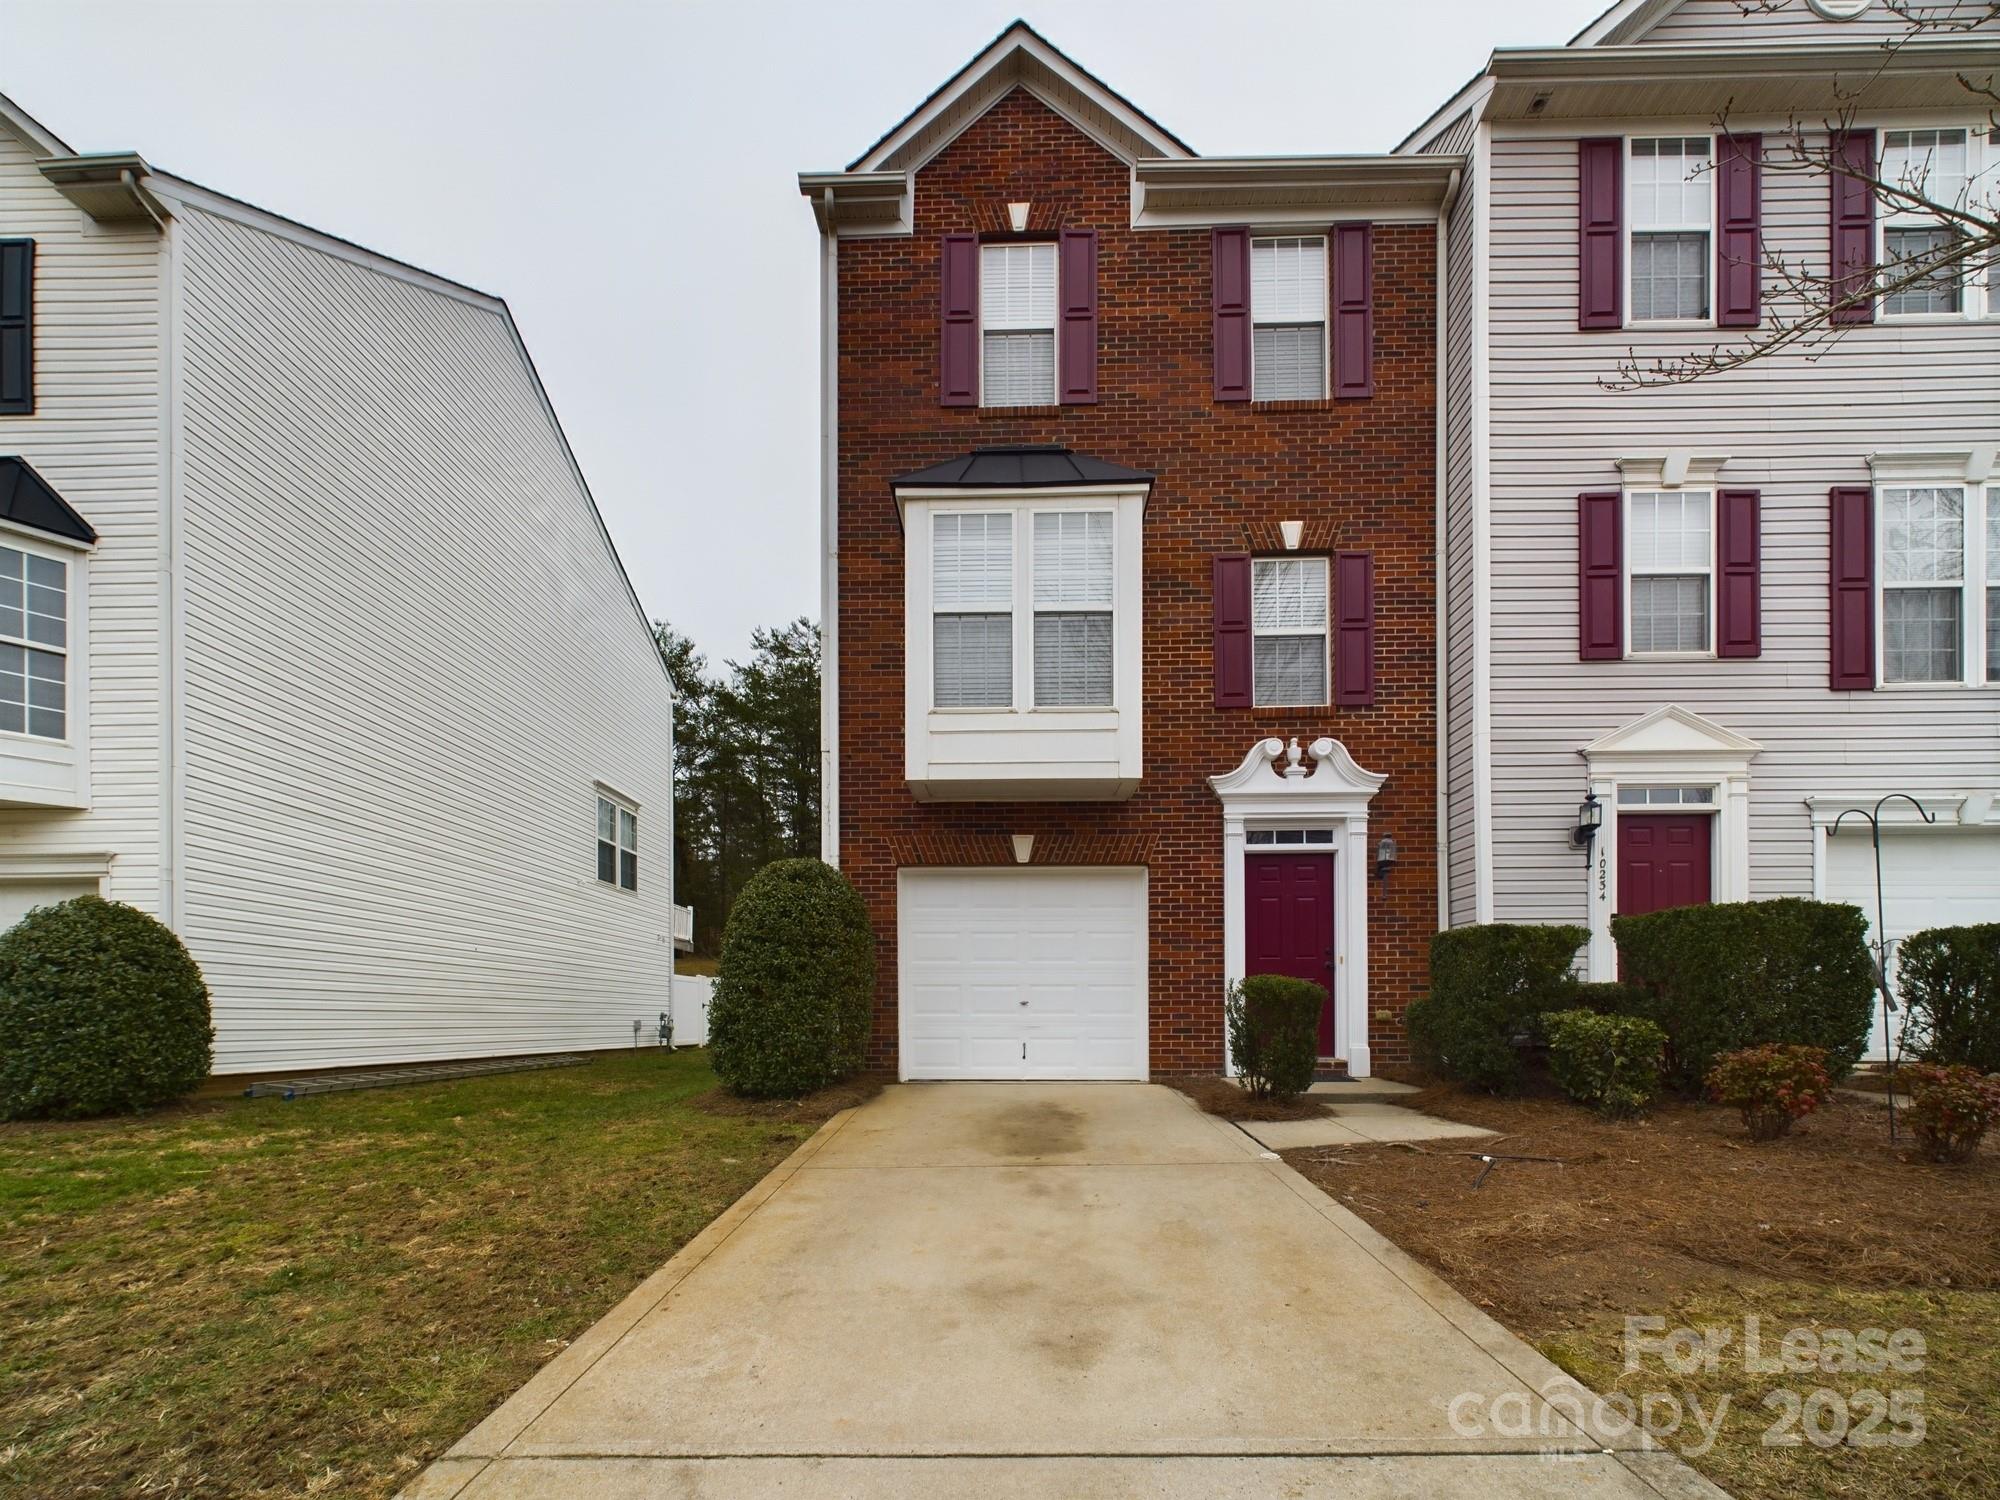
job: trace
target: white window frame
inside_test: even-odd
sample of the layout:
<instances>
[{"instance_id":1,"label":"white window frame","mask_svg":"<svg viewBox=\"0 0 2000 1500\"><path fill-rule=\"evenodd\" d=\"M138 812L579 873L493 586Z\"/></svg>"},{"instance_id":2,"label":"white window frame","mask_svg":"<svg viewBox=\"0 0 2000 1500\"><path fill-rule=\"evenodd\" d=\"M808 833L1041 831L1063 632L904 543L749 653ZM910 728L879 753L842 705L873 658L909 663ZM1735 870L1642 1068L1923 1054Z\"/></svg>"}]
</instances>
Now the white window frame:
<instances>
[{"instance_id":1,"label":"white window frame","mask_svg":"<svg viewBox=\"0 0 2000 1500\"><path fill-rule=\"evenodd\" d=\"M977 342L979 360L980 406L1007 409L1022 405L1014 402L1002 406L988 400L987 385L986 336L988 332L1048 332L1051 340L1051 389L1048 403L1029 403L1029 409L1060 404L1062 388L1062 356L1060 330L1062 311L1062 260L1059 243L1053 239L978 241L980 294L977 309ZM1048 323L1012 323L993 325L987 324L984 297L987 283L986 262L988 250L1004 250L1025 247L1044 247L1051 257L1053 293Z\"/></svg>"},{"instance_id":2,"label":"white window frame","mask_svg":"<svg viewBox=\"0 0 2000 1500\"><path fill-rule=\"evenodd\" d=\"M1328 706L1332 699L1332 645L1334 604L1332 590L1331 559L1324 555L1288 553L1254 556L1251 560L1251 596L1250 609L1252 662L1251 667L1253 708L1303 708ZM1318 700L1303 702L1266 702L1256 696L1256 655L1260 638L1295 638L1308 633L1294 629L1260 629L1256 623L1255 597L1256 591L1255 576L1258 567L1283 562L1317 563L1324 577L1323 596L1326 602L1326 612L1320 632L1322 643L1322 695Z\"/></svg>"},{"instance_id":3,"label":"white window frame","mask_svg":"<svg viewBox=\"0 0 2000 1500\"><path fill-rule=\"evenodd\" d=\"M930 561L925 573L935 579L935 533L937 520L946 515L1011 515L1012 563L1010 623L1012 684L1009 705L944 706L937 704L935 638L935 615L962 612L937 610L933 583L930 640L922 665L927 712L938 715L1101 714L1120 708L1125 686L1118 647L1124 602L1120 585L1121 544L1116 506L1100 500L996 501L969 500L963 504L941 504L929 507ZM1034 517L1058 512L1106 515L1110 528L1112 600L1104 609L1086 611L1110 615L1113 646L1111 697L1107 703L1087 705L1042 705L1035 702L1034 663L1035 620L1038 614L1078 612L1065 606L1038 607L1034 598L1033 553Z\"/></svg>"},{"instance_id":4,"label":"white window frame","mask_svg":"<svg viewBox=\"0 0 2000 1500\"><path fill-rule=\"evenodd\" d=\"M0 635L0 643L61 657L64 671L64 733L60 736L38 735L26 727L32 720L24 702L22 731L0 729L0 740L53 748L81 745L79 731L81 666L83 661L80 600L83 587L83 556L79 553L40 543L10 528L0 532L0 545L56 563L64 568L65 618L65 645L56 647L21 636ZM23 608L26 612L26 582L24 565Z\"/></svg>"},{"instance_id":5,"label":"white window frame","mask_svg":"<svg viewBox=\"0 0 2000 1500\"><path fill-rule=\"evenodd\" d=\"M1014 505L997 505L942 508L933 509L927 524L928 565L926 571L931 583L928 607L930 649L927 660L927 694L930 711L941 713L1002 713L1014 711L1021 702L1019 676L1022 567L1021 536L1022 516ZM941 614L1007 614L1010 646L1009 675L1009 701L1005 704L978 704L940 705L937 700L936 656L937 620ZM1007 609L941 609L936 596L937 533L943 519L989 518L1003 515L1009 519L1009 568Z\"/></svg>"},{"instance_id":6,"label":"white window frame","mask_svg":"<svg viewBox=\"0 0 2000 1500\"><path fill-rule=\"evenodd\" d=\"M1654 133L1625 137L1620 211L1622 300L1628 327L1651 329L1688 329L1716 327L1717 305L1717 219L1715 162L1715 138L1712 132L1699 131ZM1633 246L1635 234L1680 234L1702 232L1707 240L1704 268L1706 315L1699 318L1637 318L1632 297ZM1698 180L1704 184L1708 218L1702 223L1651 224L1642 230L1635 228L1633 208L1634 146L1640 142L1707 140L1709 170Z\"/></svg>"},{"instance_id":7,"label":"white window frame","mask_svg":"<svg viewBox=\"0 0 2000 1500\"><path fill-rule=\"evenodd\" d=\"M1251 397L1253 401L1278 400L1328 400L1332 359L1330 341L1332 282L1328 235L1277 231L1251 236ZM1258 391L1255 384L1255 349L1256 331L1261 326L1296 326L1300 320L1293 318L1261 317L1255 301L1255 266L1256 252L1259 245L1271 246L1281 241L1292 241L1317 244L1320 262L1324 269L1319 322L1322 348L1322 372L1321 390L1317 396L1270 396Z\"/></svg>"},{"instance_id":8,"label":"white window frame","mask_svg":"<svg viewBox=\"0 0 2000 1500\"><path fill-rule=\"evenodd\" d=\"M595 884L635 897L639 894L640 861L639 832L639 804L599 783L594 787L592 872ZM614 854L613 878L607 881L600 871L598 860L606 841L602 834L602 814L606 807L614 812L614 839L610 841ZM632 885L624 884L624 857L629 854L632 861ZM625 843L626 819L630 819L632 840L629 848Z\"/></svg>"},{"instance_id":9,"label":"white window frame","mask_svg":"<svg viewBox=\"0 0 2000 1500\"><path fill-rule=\"evenodd\" d=\"M1962 473L1955 477L1905 478L1877 481L1873 489L1874 557L1873 601L1875 640L1875 669L1877 688L1900 691L1954 690L1960 687L1995 689L2000 684L1986 679L1986 592L2000 586L1987 581L1986 508L2000 503L2000 484L1971 482ZM1886 592L1901 588L1944 588L1947 582L1911 580L1893 584L1886 577L1886 490L1935 489L1957 490L1963 497L1964 545L1962 577L1957 586L1961 596L1961 671L1958 679L1935 681L1891 680L1887 674Z\"/></svg>"},{"instance_id":10,"label":"white window frame","mask_svg":"<svg viewBox=\"0 0 2000 1500\"><path fill-rule=\"evenodd\" d=\"M2000 149L1990 145L1988 121L1886 122L1875 129L1877 169L1883 181L1893 181L1887 170L1888 136L1915 131L1963 131L1967 137L1966 166L1970 198L1985 196L2000 206ZM2000 316L2000 265L1988 265L1983 276L1976 267L1968 269L1961 287L1960 310L1940 312L1890 312L1885 295L1878 298L1877 319L1892 324L1947 324ZM1873 245L1876 267L1888 265L1887 238L1892 230L1950 227L1947 221L1909 209L1892 212L1889 205L1878 201Z\"/></svg>"},{"instance_id":11,"label":"white window frame","mask_svg":"<svg viewBox=\"0 0 2000 1500\"><path fill-rule=\"evenodd\" d=\"M1635 484L1622 490L1620 523L1621 573L1621 627L1625 658L1642 661L1708 660L1715 657L1717 600L1716 561L1718 547L1716 493L1714 487L1690 485L1681 487ZM1639 651L1634 648L1632 629L1633 584L1640 577L1688 577L1696 575L1690 567L1650 567L1642 573L1633 565L1631 548L1633 499L1639 495L1701 496L1706 500L1709 522L1709 549L1702 575L1707 583L1706 644L1699 650Z\"/></svg>"}]
</instances>

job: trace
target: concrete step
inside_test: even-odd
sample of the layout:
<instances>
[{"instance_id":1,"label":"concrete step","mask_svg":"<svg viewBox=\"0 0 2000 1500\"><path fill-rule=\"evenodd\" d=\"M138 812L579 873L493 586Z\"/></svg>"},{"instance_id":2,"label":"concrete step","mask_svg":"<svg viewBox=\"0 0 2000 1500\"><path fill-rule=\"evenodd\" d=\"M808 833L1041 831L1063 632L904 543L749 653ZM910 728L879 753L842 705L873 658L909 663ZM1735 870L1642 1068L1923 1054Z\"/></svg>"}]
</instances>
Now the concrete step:
<instances>
[{"instance_id":1,"label":"concrete step","mask_svg":"<svg viewBox=\"0 0 2000 1500\"><path fill-rule=\"evenodd\" d=\"M1315 1081L1308 1090L1310 1094L1337 1105L1341 1103L1399 1103L1418 1091L1415 1087L1386 1079L1369 1078L1332 1081Z\"/></svg>"}]
</instances>

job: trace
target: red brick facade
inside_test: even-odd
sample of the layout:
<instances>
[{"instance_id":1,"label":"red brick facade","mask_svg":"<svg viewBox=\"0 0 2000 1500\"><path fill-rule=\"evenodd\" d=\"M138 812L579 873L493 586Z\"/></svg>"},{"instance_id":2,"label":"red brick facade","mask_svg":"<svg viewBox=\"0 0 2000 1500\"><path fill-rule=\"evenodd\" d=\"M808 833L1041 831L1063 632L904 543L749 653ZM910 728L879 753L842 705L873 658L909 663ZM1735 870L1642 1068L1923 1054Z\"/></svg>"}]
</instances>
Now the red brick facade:
<instances>
[{"instance_id":1,"label":"red brick facade","mask_svg":"<svg viewBox=\"0 0 2000 1500\"><path fill-rule=\"evenodd\" d=\"M1014 90L917 174L914 236L844 239L839 246L839 861L868 900L877 929L880 983L873 1061L894 1068L897 1044L896 868L916 864L1012 864L1010 833L1036 833L1035 864L1145 864L1150 871L1150 1065L1155 1074L1219 1071L1223 1061L1222 812L1206 778L1232 770L1261 736L1336 737L1363 767L1389 777L1371 806L1372 833L1393 833L1402 855L1388 882L1369 885L1369 1033L1375 1062L1406 1057L1399 1012L1425 985L1428 942L1437 924L1434 473L1436 277L1432 226L1379 224L1375 233L1375 394L1370 400L1257 405L1211 400L1209 229L1133 231L1127 167L1030 95ZM1143 784L1129 802L1065 804L918 804L903 781L904 548L890 478L993 443L1051 443L1158 475L1144 523ZM1007 201L1031 201L1033 229L1095 228L1099 247L1099 399L1096 405L1001 412L939 405L939 239L946 232L1003 230ZM1211 556L1224 551L1277 551L1281 519L1305 519L1304 550L1370 550L1375 564L1378 687L1373 708L1217 711L1211 704Z\"/></svg>"}]
</instances>

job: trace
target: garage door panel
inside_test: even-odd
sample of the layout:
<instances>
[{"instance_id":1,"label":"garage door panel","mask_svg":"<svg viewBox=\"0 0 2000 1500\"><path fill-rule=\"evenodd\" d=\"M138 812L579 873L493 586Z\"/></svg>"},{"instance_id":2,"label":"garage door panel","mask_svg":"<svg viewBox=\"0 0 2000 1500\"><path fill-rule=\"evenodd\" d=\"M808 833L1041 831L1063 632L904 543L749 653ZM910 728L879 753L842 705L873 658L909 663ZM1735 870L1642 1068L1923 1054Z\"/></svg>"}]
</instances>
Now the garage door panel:
<instances>
[{"instance_id":1,"label":"garage door panel","mask_svg":"<svg viewBox=\"0 0 2000 1500\"><path fill-rule=\"evenodd\" d=\"M905 1076L916 1078L1145 1078L1147 1071L1146 903L1144 871L1095 869L1067 871L905 871L899 883L902 1053Z\"/></svg>"}]
</instances>

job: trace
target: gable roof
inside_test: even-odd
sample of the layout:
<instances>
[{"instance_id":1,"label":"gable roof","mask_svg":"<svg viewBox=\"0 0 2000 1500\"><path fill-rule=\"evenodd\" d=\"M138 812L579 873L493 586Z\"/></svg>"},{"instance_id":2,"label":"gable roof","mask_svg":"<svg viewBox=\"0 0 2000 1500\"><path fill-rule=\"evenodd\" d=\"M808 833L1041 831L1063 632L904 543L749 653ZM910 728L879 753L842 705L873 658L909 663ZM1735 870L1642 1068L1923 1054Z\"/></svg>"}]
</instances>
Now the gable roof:
<instances>
[{"instance_id":1,"label":"gable roof","mask_svg":"<svg viewBox=\"0 0 2000 1500\"><path fill-rule=\"evenodd\" d=\"M4 94L0 94L0 125L9 129L42 155L49 156L74 154L68 145Z\"/></svg>"},{"instance_id":2,"label":"gable roof","mask_svg":"<svg viewBox=\"0 0 2000 1500\"><path fill-rule=\"evenodd\" d=\"M1016 19L970 61L846 167L849 172L910 170L928 160L1015 86L1025 88L1117 156L1130 162L1143 157L1191 157L1197 153L1171 132L1057 48L1024 21Z\"/></svg>"},{"instance_id":3,"label":"gable roof","mask_svg":"<svg viewBox=\"0 0 2000 1500\"><path fill-rule=\"evenodd\" d=\"M0 458L0 520L47 533L74 542L93 544L99 539L93 527L71 506L22 458L9 456Z\"/></svg>"}]
</instances>

